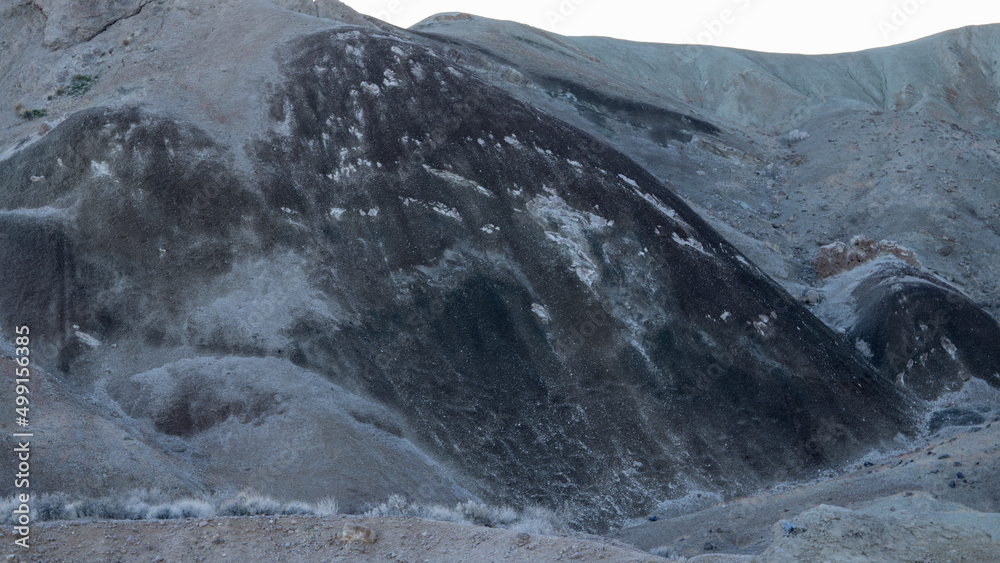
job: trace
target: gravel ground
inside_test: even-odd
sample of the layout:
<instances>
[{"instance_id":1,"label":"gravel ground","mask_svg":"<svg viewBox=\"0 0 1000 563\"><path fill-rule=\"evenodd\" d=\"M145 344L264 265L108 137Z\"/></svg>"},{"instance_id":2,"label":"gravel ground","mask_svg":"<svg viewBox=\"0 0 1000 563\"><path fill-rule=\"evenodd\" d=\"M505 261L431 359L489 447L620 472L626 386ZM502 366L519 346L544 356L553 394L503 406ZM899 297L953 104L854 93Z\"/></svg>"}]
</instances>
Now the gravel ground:
<instances>
[{"instance_id":1,"label":"gravel ground","mask_svg":"<svg viewBox=\"0 0 1000 563\"><path fill-rule=\"evenodd\" d=\"M408 518L379 518L348 516L320 517L227 517L200 519L149 521L94 521L49 522L33 526L30 550L7 548L4 561L61 563L98 562L316 562L339 561L455 562L522 561L588 561L651 562L663 560L616 541L592 536L535 536L506 530ZM4 536L11 537L11 530L5 529Z\"/></svg>"},{"instance_id":2,"label":"gravel ground","mask_svg":"<svg viewBox=\"0 0 1000 563\"><path fill-rule=\"evenodd\" d=\"M820 505L871 511L872 506L887 506L882 514L894 512L883 500L898 495L929 495L929 499L958 504L980 512L972 512L981 520L995 518L1000 510L1000 421L1000 411L994 410L984 425L945 428L918 447L879 459L874 457L851 468L843 474L809 483L776 488L770 492L721 504L701 511L672 518L666 518L622 530L613 537L660 554L685 557L708 554L760 555L782 535L773 528L780 521L789 520ZM948 518L939 518L935 522L947 524ZM1000 529L993 535L1000 540Z\"/></svg>"}]
</instances>

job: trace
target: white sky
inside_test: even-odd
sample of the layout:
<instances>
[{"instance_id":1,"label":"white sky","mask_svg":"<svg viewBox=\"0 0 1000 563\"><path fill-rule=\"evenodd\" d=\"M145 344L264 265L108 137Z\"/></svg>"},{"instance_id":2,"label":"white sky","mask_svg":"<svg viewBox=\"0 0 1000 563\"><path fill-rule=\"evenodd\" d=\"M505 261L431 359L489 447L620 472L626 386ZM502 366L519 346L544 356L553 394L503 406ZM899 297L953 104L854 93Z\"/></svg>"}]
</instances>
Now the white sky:
<instances>
[{"instance_id":1,"label":"white sky","mask_svg":"<svg viewBox=\"0 0 1000 563\"><path fill-rule=\"evenodd\" d=\"M502 0L489 2L466 0L341 0L354 9L401 27L407 27L429 16L444 12L465 12L487 17L517 21L565 35L601 35L633 40L666 43L697 43L775 52L822 53L852 51L905 42L946 30L970 25L1000 22L1000 3L993 0L677 0Z\"/></svg>"}]
</instances>

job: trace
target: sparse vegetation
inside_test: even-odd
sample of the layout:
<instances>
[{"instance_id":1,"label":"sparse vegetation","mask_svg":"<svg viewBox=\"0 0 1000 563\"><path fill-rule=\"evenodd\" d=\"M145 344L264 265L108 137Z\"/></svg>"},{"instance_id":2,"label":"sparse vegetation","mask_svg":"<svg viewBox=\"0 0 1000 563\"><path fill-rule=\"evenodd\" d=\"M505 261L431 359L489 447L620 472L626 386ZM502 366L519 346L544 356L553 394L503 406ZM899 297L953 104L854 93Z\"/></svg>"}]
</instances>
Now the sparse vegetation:
<instances>
[{"instance_id":1,"label":"sparse vegetation","mask_svg":"<svg viewBox=\"0 0 1000 563\"><path fill-rule=\"evenodd\" d=\"M236 516L269 515L279 514L282 508L280 503L268 497L245 491L238 494L235 498L220 504L218 513L221 515Z\"/></svg>"},{"instance_id":2,"label":"sparse vegetation","mask_svg":"<svg viewBox=\"0 0 1000 563\"><path fill-rule=\"evenodd\" d=\"M538 534L553 534L567 527L555 512L541 507L531 506L519 511L509 506L493 506L471 501L456 504L454 509L439 505L415 504L409 503L402 495L392 495L384 502L369 509L364 515L369 516L403 516L458 523L510 529L519 533Z\"/></svg>"},{"instance_id":3,"label":"sparse vegetation","mask_svg":"<svg viewBox=\"0 0 1000 563\"><path fill-rule=\"evenodd\" d=\"M309 515L330 516L338 513L336 499L328 497L314 504L296 501L283 503L251 491L243 491L201 498L187 497L175 498L157 489L139 489L120 496L71 501L66 494L44 494L34 499L31 505L33 521L85 519L104 519L127 520L200 518L215 516L293 515ZM13 509L19 506L15 496L0 499L0 507L3 511L0 524L13 525Z\"/></svg>"},{"instance_id":4,"label":"sparse vegetation","mask_svg":"<svg viewBox=\"0 0 1000 563\"><path fill-rule=\"evenodd\" d=\"M790 145L809 138L809 133L796 129L795 129L778 136L777 140L787 145Z\"/></svg>"},{"instance_id":5,"label":"sparse vegetation","mask_svg":"<svg viewBox=\"0 0 1000 563\"><path fill-rule=\"evenodd\" d=\"M125 494L95 499L90 498L73 501L65 494L45 494L34 498L31 504L31 519L36 522L56 520L91 519L135 520L202 518L214 516L254 516L301 515L332 516L340 514L336 498L326 497L314 503L295 501L283 503L252 491L226 492L204 497L175 497L157 489L138 489ZM410 503L403 495L392 495L386 501L374 506L365 512L365 516L402 516L457 523L507 529L520 533L550 535L569 528L554 511L533 505L520 510L505 505L497 506L471 501L460 503L451 508L439 505ZM0 499L0 525L14 525L13 511L19 504L15 496Z\"/></svg>"},{"instance_id":6,"label":"sparse vegetation","mask_svg":"<svg viewBox=\"0 0 1000 563\"><path fill-rule=\"evenodd\" d=\"M26 107L20 101L14 105L14 112L20 117L27 120L43 117L47 114L47 110L43 108L39 109L30 109Z\"/></svg>"},{"instance_id":7,"label":"sparse vegetation","mask_svg":"<svg viewBox=\"0 0 1000 563\"><path fill-rule=\"evenodd\" d=\"M62 89L62 93L68 94L69 96L76 97L82 96L95 85L99 77L98 75L90 75L76 74L71 80L70 84L64 89Z\"/></svg>"},{"instance_id":8,"label":"sparse vegetation","mask_svg":"<svg viewBox=\"0 0 1000 563\"><path fill-rule=\"evenodd\" d=\"M321 516L331 516L339 514L339 508L336 499L332 497L327 497L316 503L313 510L316 515Z\"/></svg>"}]
</instances>

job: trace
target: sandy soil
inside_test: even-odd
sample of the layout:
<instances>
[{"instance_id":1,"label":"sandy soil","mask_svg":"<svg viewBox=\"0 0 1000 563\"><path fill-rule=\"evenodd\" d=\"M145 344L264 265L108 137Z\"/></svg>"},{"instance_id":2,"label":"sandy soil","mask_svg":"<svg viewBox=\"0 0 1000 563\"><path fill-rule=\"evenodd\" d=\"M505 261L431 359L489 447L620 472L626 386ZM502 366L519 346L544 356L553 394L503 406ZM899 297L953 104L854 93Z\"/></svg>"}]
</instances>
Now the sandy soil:
<instances>
[{"instance_id":1,"label":"sandy soil","mask_svg":"<svg viewBox=\"0 0 1000 563\"><path fill-rule=\"evenodd\" d=\"M7 547L0 555L10 562L78 563L83 562L272 562L395 561L399 562L582 561L649 562L665 561L616 541L592 536L533 536L506 530L407 518L375 518L352 516L316 517L236 517L159 521L96 521L47 522L32 527L31 549ZM5 526L4 537L13 537L10 528Z\"/></svg>"}]
</instances>

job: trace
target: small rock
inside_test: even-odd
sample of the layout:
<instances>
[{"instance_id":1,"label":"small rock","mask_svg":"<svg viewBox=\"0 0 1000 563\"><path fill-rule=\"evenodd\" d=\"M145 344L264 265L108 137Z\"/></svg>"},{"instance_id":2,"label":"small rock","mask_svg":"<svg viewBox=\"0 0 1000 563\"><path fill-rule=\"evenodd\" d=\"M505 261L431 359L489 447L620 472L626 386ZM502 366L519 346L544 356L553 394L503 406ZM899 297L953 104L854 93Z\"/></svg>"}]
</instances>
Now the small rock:
<instances>
[{"instance_id":1,"label":"small rock","mask_svg":"<svg viewBox=\"0 0 1000 563\"><path fill-rule=\"evenodd\" d=\"M527 545L530 541L530 535L522 532L517 534L516 539L516 544L520 547Z\"/></svg>"},{"instance_id":2,"label":"small rock","mask_svg":"<svg viewBox=\"0 0 1000 563\"><path fill-rule=\"evenodd\" d=\"M648 519L649 521L654 522L658 520L658 517L655 515L651 515L653 516L649 516Z\"/></svg>"},{"instance_id":3,"label":"small rock","mask_svg":"<svg viewBox=\"0 0 1000 563\"><path fill-rule=\"evenodd\" d=\"M957 472L955 476L956 476L957 479L963 479L965 478L964 473L960 472Z\"/></svg>"},{"instance_id":4,"label":"small rock","mask_svg":"<svg viewBox=\"0 0 1000 563\"><path fill-rule=\"evenodd\" d=\"M951 245L944 245L937 249L938 253L943 256L948 256L953 253L954 249Z\"/></svg>"},{"instance_id":5,"label":"small rock","mask_svg":"<svg viewBox=\"0 0 1000 563\"><path fill-rule=\"evenodd\" d=\"M951 457L950 454L944 454L940 456L939 455L938 459L947 459Z\"/></svg>"},{"instance_id":6,"label":"small rock","mask_svg":"<svg viewBox=\"0 0 1000 563\"><path fill-rule=\"evenodd\" d=\"M950 480L948 484L949 488L955 488L956 486L956 481L954 480Z\"/></svg>"},{"instance_id":7,"label":"small rock","mask_svg":"<svg viewBox=\"0 0 1000 563\"><path fill-rule=\"evenodd\" d=\"M703 547L705 551L709 551L715 549L715 547L712 543L708 542L705 542Z\"/></svg>"},{"instance_id":8,"label":"small rock","mask_svg":"<svg viewBox=\"0 0 1000 563\"><path fill-rule=\"evenodd\" d=\"M345 524L341 537L342 541L350 543L350 542L373 543L377 541L378 537L376 532L368 528L362 526L351 524Z\"/></svg>"}]
</instances>

